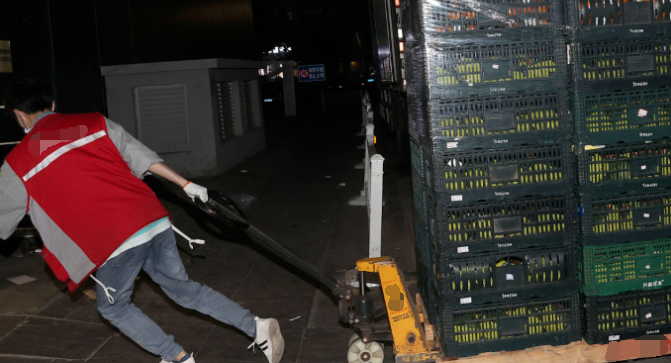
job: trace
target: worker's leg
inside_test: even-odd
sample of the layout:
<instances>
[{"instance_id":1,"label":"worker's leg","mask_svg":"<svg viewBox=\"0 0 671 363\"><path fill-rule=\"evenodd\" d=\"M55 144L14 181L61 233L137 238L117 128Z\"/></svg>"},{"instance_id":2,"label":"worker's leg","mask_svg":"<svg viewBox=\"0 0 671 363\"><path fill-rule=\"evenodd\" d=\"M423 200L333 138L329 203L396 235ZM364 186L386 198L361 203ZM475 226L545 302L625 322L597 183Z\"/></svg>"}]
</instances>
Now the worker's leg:
<instances>
[{"instance_id":1,"label":"worker's leg","mask_svg":"<svg viewBox=\"0 0 671 363\"><path fill-rule=\"evenodd\" d=\"M174 337L165 333L160 327L131 302L131 297L136 278L151 250L152 241L131 249L112 259L97 270L96 275L97 279L108 288L113 288L117 292L109 291L114 300L113 304L106 298L105 291L99 284L97 288L97 303L98 309L102 316L115 326L123 333L139 345L153 354L160 355L164 361L171 362L183 351L182 347L174 342Z\"/></svg>"},{"instance_id":2,"label":"worker's leg","mask_svg":"<svg viewBox=\"0 0 671 363\"><path fill-rule=\"evenodd\" d=\"M143 268L148 274L163 290L170 298L183 307L195 310L212 317L221 322L234 326L252 338L255 338L256 323L252 314L222 294L208 287L192 281L188 277L177 250L174 234L172 230L167 230L154 238L148 257Z\"/></svg>"}]
</instances>

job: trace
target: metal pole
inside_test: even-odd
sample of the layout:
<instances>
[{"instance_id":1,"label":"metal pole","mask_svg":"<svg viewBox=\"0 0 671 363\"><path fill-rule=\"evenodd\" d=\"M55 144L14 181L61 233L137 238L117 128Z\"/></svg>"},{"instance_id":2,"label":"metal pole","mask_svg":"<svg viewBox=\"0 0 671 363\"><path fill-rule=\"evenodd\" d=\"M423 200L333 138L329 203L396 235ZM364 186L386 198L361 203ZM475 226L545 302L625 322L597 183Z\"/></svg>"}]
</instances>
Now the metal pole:
<instances>
[{"instance_id":1,"label":"metal pole","mask_svg":"<svg viewBox=\"0 0 671 363\"><path fill-rule=\"evenodd\" d=\"M286 61L282 63L283 83L284 94L285 112L285 116L297 116L296 104L296 100L294 80L294 61Z\"/></svg>"},{"instance_id":2,"label":"metal pole","mask_svg":"<svg viewBox=\"0 0 671 363\"><path fill-rule=\"evenodd\" d=\"M369 195L370 178L371 170L371 162L370 160L371 156L369 153L369 149L368 145L374 145L373 140L374 142L374 125L370 124L366 124L366 139L364 143L365 147L365 158L364 189L362 195Z\"/></svg>"},{"instance_id":3,"label":"metal pole","mask_svg":"<svg viewBox=\"0 0 671 363\"><path fill-rule=\"evenodd\" d=\"M369 149L367 146L370 139L370 144L374 146L374 124L366 124L366 131L367 135L364 141L364 145L365 155L363 165L364 163L364 181L363 188L361 191L360 196L353 197L349 200L348 204L352 206L368 206L368 199L367 195L368 189L368 182L370 179L370 160Z\"/></svg>"}]
</instances>

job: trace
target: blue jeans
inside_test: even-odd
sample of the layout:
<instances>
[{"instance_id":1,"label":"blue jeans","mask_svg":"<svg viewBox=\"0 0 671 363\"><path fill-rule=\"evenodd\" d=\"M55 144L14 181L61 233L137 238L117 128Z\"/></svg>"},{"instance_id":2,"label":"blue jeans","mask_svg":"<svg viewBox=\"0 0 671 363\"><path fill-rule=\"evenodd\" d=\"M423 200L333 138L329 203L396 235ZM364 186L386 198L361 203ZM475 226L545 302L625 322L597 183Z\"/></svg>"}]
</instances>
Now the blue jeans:
<instances>
[{"instance_id":1,"label":"blue jeans","mask_svg":"<svg viewBox=\"0 0 671 363\"><path fill-rule=\"evenodd\" d=\"M212 317L217 320L236 327L254 339L256 326L253 315L248 311L226 297L222 294L189 279L177 250L175 238L171 228L154 237L151 241L126 251L109 261L97 270L96 277L107 287L115 288L116 292L110 292L114 300L114 304L110 304L102 287L97 285L97 306L100 314L127 336L143 348L169 362L174 360L184 348L175 343L173 335L168 335L153 321L130 301L136 277L142 268L173 301L186 308L195 310Z\"/></svg>"}]
</instances>

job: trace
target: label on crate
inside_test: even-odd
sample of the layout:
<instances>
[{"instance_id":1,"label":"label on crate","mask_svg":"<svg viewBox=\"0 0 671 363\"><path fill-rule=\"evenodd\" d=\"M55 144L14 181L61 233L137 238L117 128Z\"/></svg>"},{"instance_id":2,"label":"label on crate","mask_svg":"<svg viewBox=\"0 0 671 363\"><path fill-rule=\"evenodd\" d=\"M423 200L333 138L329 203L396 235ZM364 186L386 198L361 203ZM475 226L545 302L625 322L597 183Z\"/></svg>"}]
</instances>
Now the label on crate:
<instances>
[{"instance_id":1,"label":"label on crate","mask_svg":"<svg viewBox=\"0 0 671 363\"><path fill-rule=\"evenodd\" d=\"M620 335L612 335L608 337L608 340L611 341L616 341L620 339Z\"/></svg>"},{"instance_id":2,"label":"label on crate","mask_svg":"<svg viewBox=\"0 0 671 363\"><path fill-rule=\"evenodd\" d=\"M510 192L506 191L502 192L494 192L495 196L506 196L510 195Z\"/></svg>"},{"instance_id":3,"label":"label on crate","mask_svg":"<svg viewBox=\"0 0 671 363\"><path fill-rule=\"evenodd\" d=\"M506 90L506 88L504 87L490 87L490 92L505 92Z\"/></svg>"},{"instance_id":4,"label":"label on crate","mask_svg":"<svg viewBox=\"0 0 671 363\"><path fill-rule=\"evenodd\" d=\"M460 304L468 304L472 303L472 298L470 297L466 297L468 298L461 298L460 300Z\"/></svg>"},{"instance_id":5,"label":"label on crate","mask_svg":"<svg viewBox=\"0 0 671 363\"><path fill-rule=\"evenodd\" d=\"M644 109L639 109L638 112L638 117L646 117L648 113L648 111Z\"/></svg>"},{"instance_id":6,"label":"label on crate","mask_svg":"<svg viewBox=\"0 0 671 363\"><path fill-rule=\"evenodd\" d=\"M642 170L646 170L647 169L647 165L641 165L640 169Z\"/></svg>"},{"instance_id":7,"label":"label on crate","mask_svg":"<svg viewBox=\"0 0 671 363\"><path fill-rule=\"evenodd\" d=\"M496 140L493 140L495 144L499 144L508 143L508 139L504 139L498 140L494 139Z\"/></svg>"},{"instance_id":8,"label":"label on crate","mask_svg":"<svg viewBox=\"0 0 671 363\"><path fill-rule=\"evenodd\" d=\"M487 37L501 37L502 35L502 33L487 33Z\"/></svg>"},{"instance_id":9,"label":"label on crate","mask_svg":"<svg viewBox=\"0 0 671 363\"><path fill-rule=\"evenodd\" d=\"M663 286L663 284L664 280L658 280L660 281L655 281L651 282L643 283L643 288L655 287L659 287Z\"/></svg>"},{"instance_id":10,"label":"label on crate","mask_svg":"<svg viewBox=\"0 0 671 363\"><path fill-rule=\"evenodd\" d=\"M644 33L644 29L630 29L630 31L629 29L630 33Z\"/></svg>"},{"instance_id":11,"label":"label on crate","mask_svg":"<svg viewBox=\"0 0 671 363\"><path fill-rule=\"evenodd\" d=\"M506 280L509 281L513 281L514 279L514 275L512 274L506 274Z\"/></svg>"},{"instance_id":12,"label":"label on crate","mask_svg":"<svg viewBox=\"0 0 671 363\"><path fill-rule=\"evenodd\" d=\"M458 253L464 253L469 252L469 247L467 246L463 246L465 247L458 247L457 250Z\"/></svg>"},{"instance_id":13,"label":"label on crate","mask_svg":"<svg viewBox=\"0 0 671 363\"><path fill-rule=\"evenodd\" d=\"M642 184L643 188L651 188L656 187L659 185L656 183L644 183Z\"/></svg>"},{"instance_id":14,"label":"label on crate","mask_svg":"<svg viewBox=\"0 0 671 363\"><path fill-rule=\"evenodd\" d=\"M647 313L645 316L646 319L648 319L652 318L652 314L651 313Z\"/></svg>"},{"instance_id":15,"label":"label on crate","mask_svg":"<svg viewBox=\"0 0 671 363\"><path fill-rule=\"evenodd\" d=\"M452 195L451 197L451 201L456 202L461 201L463 200L463 196L461 195Z\"/></svg>"},{"instance_id":16,"label":"label on crate","mask_svg":"<svg viewBox=\"0 0 671 363\"><path fill-rule=\"evenodd\" d=\"M659 334L660 330L653 330L649 331L646 331L646 335L653 334Z\"/></svg>"},{"instance_id":17,"label":"label on crate","mask_svg":"<svg viewBox=\"0 0 671 363\"><path fill-rule=\"evenodd\" d=\"M652 137L653 135L653 133L639 133L639 136L642 137Z\"/></svg>"},{"instance_id":18,"label":"label on crate","mask_svg":"<svg viewBox=\"0 0 671 363\"><path fill-rule=\"evenodd\" d=\"M637 87L648 86L648 82L631 82L633 83L633 87Z\"/></svg>"},{"instance_id":19,"label":"label on crate","mask_svg":"<svg viewBox=\"0 0 671 363\"><path fill-rule=\"evenodd\" d=\"M499 65L497 64L493 64L492 67L494 69L499 69Z\"/></svg>"},{"instance_id":20,"label":"label on crate","mask_svg":"<svg viewBox=\"0 0 671 363\"><path fill-rule=\"evenodd\" d=\"M645 218L650 218L650 214L648 213L644 213L643 216Z\"/></svg>"},{"instance_id":21,"label":"label on crate","mask_svg":"<svg viewBox=\"0 0 671 363\"><path fill-rule=\"evenodd\" d=\"M448 142L446 145L447 148L449 149L453 148L457 148L458 146L458 142Z\"/></svg>"},{"instance_id":22,"label":"label on crate","mask_svg":"<svg viewBox=\"0 0 671 363\"><path fill-rule=\"evenodd\" d=\"M502 294L502 298L504 299L509 298L514 298L518 296L517 293L512 293L508 294Z\"/></svg>"},{"instance_id":23,"label":"label on crate","mask_svg":"<svg viewBox=\"0 0 671 363\"><path fill-rule=\"evenodd\" d=\"M498 247L500 248L505 247L512 247L512 243L498 243Z\"/></svg>"}]
</instances>

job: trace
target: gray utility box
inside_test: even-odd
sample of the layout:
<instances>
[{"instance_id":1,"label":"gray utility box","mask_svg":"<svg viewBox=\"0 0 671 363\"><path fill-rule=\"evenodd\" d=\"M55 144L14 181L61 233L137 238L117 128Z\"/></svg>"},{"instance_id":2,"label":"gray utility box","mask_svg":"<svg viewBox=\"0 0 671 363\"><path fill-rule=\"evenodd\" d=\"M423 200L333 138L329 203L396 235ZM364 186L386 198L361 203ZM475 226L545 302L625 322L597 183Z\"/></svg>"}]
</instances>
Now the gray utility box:
<instances>
[{"instance_id":1,"label":"gray utility box","mask_svg":"<svg viewBox=\"0 0 671 363\"><path fill-rule=\"evenodd\" d=\"M130 133L161 156L170 167L187 176L202 176L222 173L247 157L265 149L265 140L258 70L265 67L264 63L229 59L207 59L200 60L138 64L101 67L102 74L105 78L107 103L109 118L122 126Z\"/></svg>"}]
</instances>

